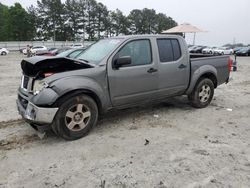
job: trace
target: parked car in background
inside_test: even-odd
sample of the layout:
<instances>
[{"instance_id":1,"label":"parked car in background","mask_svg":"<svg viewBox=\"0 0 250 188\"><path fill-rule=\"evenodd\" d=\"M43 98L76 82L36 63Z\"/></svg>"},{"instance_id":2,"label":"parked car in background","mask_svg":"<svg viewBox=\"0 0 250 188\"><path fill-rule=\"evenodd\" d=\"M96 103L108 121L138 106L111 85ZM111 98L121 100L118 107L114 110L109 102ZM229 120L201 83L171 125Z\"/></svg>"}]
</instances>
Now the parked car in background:
<instances>
[{"instance_id":1,"label":"parked car in background","mask_svg":"<svg viewBox=\"0 0 250 188\"><path fill-rule=\"evenodd\" d=\"M42 55L48 53L48 49L44 46L33 46L35 47L31 47L31 53L34 55ZM23 54L26 55L27 55L27 49L26 47L23 51Z\"/></svg>"},{"instance_id":2,"label":"parked car in background","mask_svg":"<svg viewBox=\"0 0 250 188\"><path fill-rule=\"evenodd\" d=\"M83 44L73 44L69 47L72 48L83 48L84 47Z\"/></svg>"},{"instance_id":3,"label":"parked car in background","mask_svg":"<svg viewBox=\"0 0 250 188\"><path fill-rule=\"evenodd\" d=\"M79 48L75 49L70 49L56 55L58 57L66 57L74 59L75 58L80 54L85 51L85 48Z\"/></svg>"},{"instance_id":4,"label":"parked car in background","mask_svg":"<svg viewBox=\"0 0 250 188\"><path fill-rule=\"evenodd\" d=\"M235 54L239 51L243 49L244 48L246 47L236 47L233 49Z\"/></svg>"},{"instance_id":5,"label":"parked car in background","mask_svg":"<svg viewBox=\"0 0 250 188\"><path fill-rule=\"evenodd\" d=\"M203 49L202 52L204 54L214 54L214 50L218 47L207 47Z\"/></svg>"},{"instance_id":6,"label":"parked car in background","mask_svg":"<svg viewBox=\"0 0 250 188\"><path fill-rule=\"evenodd\" d=\"M22 55L25 48L26 50L26 47L23 47L19 49L19 51Z\"/></svg>"},{"instance_id":7,"label":"parked car in background","mask_svg":"<svg viewBox=\"0 0 250 188\"><path fill-rule=\"evenodd\" d=\"M200 46L192 46L188 48L189 52L192 53L193 53L195 49L199 47Z\"/></svg>"},{"instance_id":8,"label":"parked car in background","mask_svg":"<svg viewBox=\"0 0 250 188\"><path fill-rule=\"evenodd\" d=\"M220 47L214 50L214 54L223 55L232 55L234 53L233 49L226 47Z\"/></svg>"},{"instance_id":9,"label":"parked car in background","mask_svg":"<svg viewBox=\"0 0 250 188\"><path fill-rule=\"evenodd\" d=\"M66 47L62 48L56 49L46 52L48 53L42 55L46 56L55 56L61 53L70 49L72 48Z\"/></svg>"},{"instance_id":10,"label":"parked car in background","mask_svg":"<svg viewBox=\"0 0 250 188\"><path fill-rule=\"evenodd\" d=\"M33 54L37 54L36 55L40 54L44 54L48 52L48 51L47 47L43 46L35 46L31 48L32 55Z\"/></svg>"},{"instance_id":11,"label":"parked car in background","mask_svg":"<svg viewBox=\"0 0 250 188\"><path fill-rule=\"evenodd\" d=\"M190 53L202 53L202 50L206 48L206 46L197 46L197 47L191 50L190 49Z\"/></svg>"},{"instance_id":12,"label":"parked car in background","mask_svg":"<svg viewBox=\"0 0 250 188\"><path fill-rule=\"evenodd\" d=\"M0 55L7 55L9 52L6 48L0 48Z\"/></svg>"},{"instance_id":13,"label":"parked car in background","mask_svg":"<svg viewBox=\"0 0 250 188\"><path fill-rule=\"evenodd\" d=\"M247 47L243 48L235 53L237 54L235 55L240 56L250 56L250 47Z\"/></svg>"}]
</instances>

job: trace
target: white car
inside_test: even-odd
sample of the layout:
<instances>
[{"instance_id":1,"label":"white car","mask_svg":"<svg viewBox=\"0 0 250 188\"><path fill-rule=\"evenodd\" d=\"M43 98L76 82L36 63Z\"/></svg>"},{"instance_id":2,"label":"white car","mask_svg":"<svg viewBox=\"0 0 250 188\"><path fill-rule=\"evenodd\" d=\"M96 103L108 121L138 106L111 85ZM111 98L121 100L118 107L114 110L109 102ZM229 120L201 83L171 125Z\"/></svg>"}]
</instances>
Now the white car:
<instances>
[{"instance_id":1,"label":"white car","mask_svg":"<svg viewBox=\"0 0 250 188\"><path fill-rule=\"evenodd\" d=\"M218 48L214 47L206 47L208 48L204 48L202 51L203 54L214 54L214 51Z\"/></svg>"},{"instance_id":2,"label":"white car","mask_svg":"<svg viewBox=\"0 0 250 188\"><path fill-rule=\"evenodd\" d=\"M215 55L216 54L223 55L232 55L234 53L233 49L225 47L221 47L214 50Z\"/></svg>"},{"instance_id":3,"label":"white car","mask_svg":"<svg viewBox=\"0 0 250 188\"><path fill-rule=\"evenodd\" d=\"M31 48L31 53L34 54L44 53L48 52L48 51L47 47L43 46L35 46ZM27 55L27 48L26 48L23 50L23 54L26 55Z\"/></svg>"},{"instance_id":4,"label":"white car","mask_svg":"<svg viewBox=\"0 0 250 188\"><path fill-rule=\"evenodd\" d=\"M6 48L0 48L0 55L7 55L9 52Z\"/></svg>"}]
</instances>

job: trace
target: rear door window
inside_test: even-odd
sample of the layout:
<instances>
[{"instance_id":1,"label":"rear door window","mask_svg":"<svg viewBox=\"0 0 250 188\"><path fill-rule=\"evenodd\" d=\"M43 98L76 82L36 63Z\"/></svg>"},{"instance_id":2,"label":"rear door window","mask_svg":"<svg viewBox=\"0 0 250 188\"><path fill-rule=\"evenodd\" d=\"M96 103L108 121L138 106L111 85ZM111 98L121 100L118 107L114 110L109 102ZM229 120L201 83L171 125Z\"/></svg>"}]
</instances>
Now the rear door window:
<instances>
[{"instance_id":1,"label":"rear door window","mask_svg":"<svg viewBox=\"0 0 250 188\"><path fill-rule=\"evenodd\" d=\"M179 43L177 39L171 39L171 41L173 49L174 61L178 60L181 56L181 51Z\"/></svg>"},{"instance_id":2,"label":"rear door window","mask_svg":"<svg viewBox=\"0 0 250 188\"><path fill-rule=\"evenodd\" d=\"M178 60L181 56L181 51L179 43L177 39L157 39L157 43L159 52L160 61L163 62L170 62Z\"/></svg>"}]
</instances>

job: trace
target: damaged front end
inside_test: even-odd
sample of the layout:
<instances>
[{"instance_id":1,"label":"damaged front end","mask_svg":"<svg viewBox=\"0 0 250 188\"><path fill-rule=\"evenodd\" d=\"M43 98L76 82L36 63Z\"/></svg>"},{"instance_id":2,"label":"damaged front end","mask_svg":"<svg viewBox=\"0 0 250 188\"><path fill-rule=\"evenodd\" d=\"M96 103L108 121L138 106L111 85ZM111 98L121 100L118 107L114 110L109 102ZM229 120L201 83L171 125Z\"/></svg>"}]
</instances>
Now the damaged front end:
<instances>
[{"instance_id":1,"label":"damaged front end","mask_svg":"<svg viewBox=\"0 0 250 188\"><path fill-rule=\"evenodd\" d=\"M21 62L21 66L23 74L20 87L18 91L17 107L20 115L28 122L34 126L35 126L37 130L42 130L46 127L43 125L48 125L52 123L58 109L51 106L58 97L58 94L54 91L46 81L46 77L51 77L56 74L65 72L78 70L83 69L93 68L95 65L88 64L81 61L66 58L48 57L41 57L38 56L26 59ZM44 104L40 104L36 101L42 101L46 101L46 105Z\"/></svg>"}]
</instances>

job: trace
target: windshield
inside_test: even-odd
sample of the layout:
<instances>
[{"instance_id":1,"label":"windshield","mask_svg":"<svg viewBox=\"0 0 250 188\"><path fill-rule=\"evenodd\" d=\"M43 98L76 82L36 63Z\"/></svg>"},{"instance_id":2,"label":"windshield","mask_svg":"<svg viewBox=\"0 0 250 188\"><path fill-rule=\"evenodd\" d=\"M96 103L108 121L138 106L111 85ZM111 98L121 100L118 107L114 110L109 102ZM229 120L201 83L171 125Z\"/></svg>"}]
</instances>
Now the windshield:
<instances>
[{"instance_id":1,"label":"windshield","mask_svg":"<svg viewBox=\"0 0 250 188\"><path fill-rule=\"evenodd\" d=\"M85 50L82 54L77 57L77 59L82 60L93 63L98 64L102 61L102 59L106 57L122 40L123 39L103 39L94 44Z\"/></svg>"}]
</instances>

